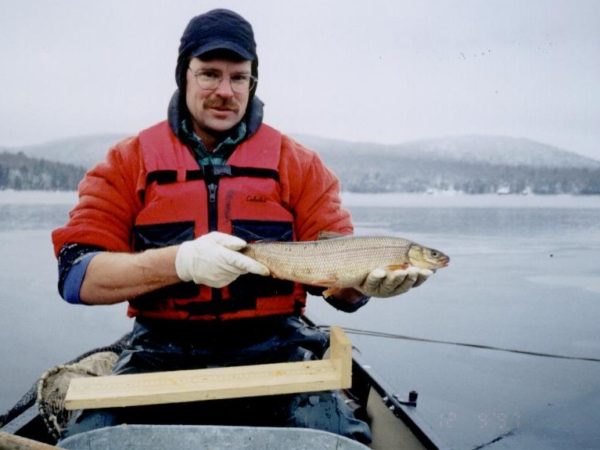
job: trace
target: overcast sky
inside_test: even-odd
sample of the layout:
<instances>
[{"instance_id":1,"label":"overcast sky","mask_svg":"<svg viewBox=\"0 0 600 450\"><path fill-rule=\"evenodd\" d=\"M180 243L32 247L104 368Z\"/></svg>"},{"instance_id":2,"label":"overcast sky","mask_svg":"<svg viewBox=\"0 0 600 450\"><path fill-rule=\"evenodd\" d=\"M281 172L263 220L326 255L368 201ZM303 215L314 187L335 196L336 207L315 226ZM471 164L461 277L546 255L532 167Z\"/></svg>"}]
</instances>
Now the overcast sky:
<instances>
[{"instance_id":1,"label":"overcast sky","mask_svg":"<svg viewBox=\"0 0 600 450\"><path fill-rule=\"evenodd\" d=\"M147 0L60 1L0 0L0 64L0 146L37 143L63 137L108 132L134 133L165 118L167 103L175 87L174 70L180 35L190 18L215 7L228 7L244 15L254 26L260 62L258 95L266 104L265 121L289 133L305 133L335 138L396 144L414 139L463 134L491 134L526 137L600 159L600 1L513 0L385 1L313 0L281 1L277 0L227 1Z\"/></svg>"}]
</instances>

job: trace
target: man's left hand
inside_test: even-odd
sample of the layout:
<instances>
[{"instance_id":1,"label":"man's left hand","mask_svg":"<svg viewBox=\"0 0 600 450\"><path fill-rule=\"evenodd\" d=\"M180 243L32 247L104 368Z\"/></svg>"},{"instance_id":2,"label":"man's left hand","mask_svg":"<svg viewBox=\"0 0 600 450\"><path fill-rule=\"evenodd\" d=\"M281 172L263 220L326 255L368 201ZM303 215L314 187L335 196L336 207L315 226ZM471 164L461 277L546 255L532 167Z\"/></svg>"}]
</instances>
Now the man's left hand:
<instances>
[{"instance_id":1,"label":"man's left hand","mask_svg":"<svg viewBox=\"0 0 600 450\"><path fill-rule=\"evenodd\" d=\"M424 283L433 272L427 269L420 269L416 267L410 267L406 269L394 270L390 270L383 267L375 269L369 273L362 285L355 289L370 297L391 297L402 294L414 287L416 287Z\"/></svg>"}]
</instances>

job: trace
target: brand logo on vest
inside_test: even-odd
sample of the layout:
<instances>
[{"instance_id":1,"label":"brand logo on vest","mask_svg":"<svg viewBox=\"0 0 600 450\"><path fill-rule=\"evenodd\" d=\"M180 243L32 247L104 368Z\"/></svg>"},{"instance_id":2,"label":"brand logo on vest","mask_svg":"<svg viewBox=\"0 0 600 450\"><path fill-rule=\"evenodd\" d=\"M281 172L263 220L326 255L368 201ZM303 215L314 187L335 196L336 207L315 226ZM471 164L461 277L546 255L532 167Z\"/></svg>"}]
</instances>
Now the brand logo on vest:
<instances>
[{"instance_id":1,"label":"brand logo on vest","mask_svg":"<svg viewBox=\"0 0 600 450\"><path fill-rule=\"evenodd\" d=\"M265 196L261 195L257 195L256 194L252 195L248 195L246 198L246 201L251 202L266 203L267 200Z\"/></svg>"}]
</instances>

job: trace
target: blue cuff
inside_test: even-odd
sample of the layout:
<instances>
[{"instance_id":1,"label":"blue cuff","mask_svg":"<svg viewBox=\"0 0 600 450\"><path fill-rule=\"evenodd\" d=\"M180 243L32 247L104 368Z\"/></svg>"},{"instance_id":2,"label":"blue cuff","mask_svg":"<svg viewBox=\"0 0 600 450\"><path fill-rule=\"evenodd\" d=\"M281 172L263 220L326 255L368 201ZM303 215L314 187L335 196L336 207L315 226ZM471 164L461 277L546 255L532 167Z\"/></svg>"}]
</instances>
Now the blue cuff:
<instances>
[{"instance_id":1,"label":"blue cuff","mask_svg":"<svg viewBox=\"0 0 600 450\"><path fill-rule=\"evenodd\" d=\"M62 296L66 302L73 304L81 304L80 293L81 286L89 263L94 256L101 252L91 252L85 254L71 266L71 267L64 282Z\"/></svg>"}]
</instances>

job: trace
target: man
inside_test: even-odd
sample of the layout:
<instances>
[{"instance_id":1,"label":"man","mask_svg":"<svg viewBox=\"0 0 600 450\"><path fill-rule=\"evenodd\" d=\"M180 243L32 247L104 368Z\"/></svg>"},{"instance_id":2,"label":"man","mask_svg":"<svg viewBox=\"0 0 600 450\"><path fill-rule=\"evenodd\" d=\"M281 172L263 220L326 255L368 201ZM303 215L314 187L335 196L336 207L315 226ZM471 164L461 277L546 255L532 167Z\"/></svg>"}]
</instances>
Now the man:
<instances>
[{"instance_id":1,"label":"man","mask_svg":"<svg viewBox=\"0 0 600 450\"><path fill-rule=\"evenodd\" d=\"M270 278L268 268L239 252L249 239L314 240L325 234L352 234L351 218L340 204L338 181L314 153L262 122L262 104L255 94L258 78L258 61L252 26L238 14L221 8L193 18L182 35L176 69L177 89L169 105L168 120L142 131L138 136L124 140L111 149L106 160L90 171L80 185L80 200L67 225L52 232L59 263L59 292L69 303L106 304L129 301L128 314L136 319L129 343L114 368L115 374L298 360L321 357L328 339L324 334L303 324L299 319L305 305L307 287ZM71 433L118 422L157 422L285 425L321 428L368 442L369 427L357 420L335 392L281 397L222 402L220 407L192 404L169 409L162 407L85 413L72 428ZM394 296L424 282L430 271L388 271L377 268L359 288L340 290L326 300L338 309L351 312L365 304L371 296Z\"/></svg>"}]
</instances>

